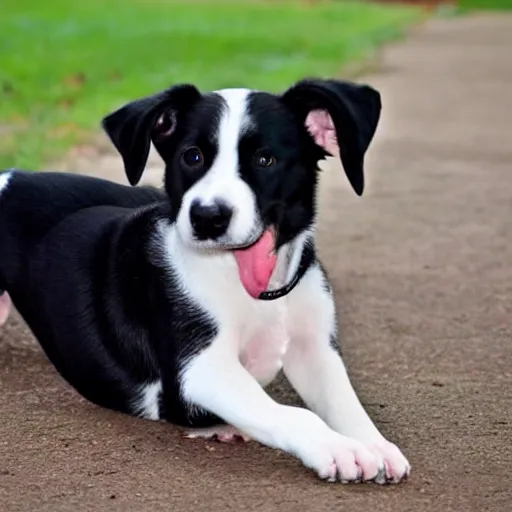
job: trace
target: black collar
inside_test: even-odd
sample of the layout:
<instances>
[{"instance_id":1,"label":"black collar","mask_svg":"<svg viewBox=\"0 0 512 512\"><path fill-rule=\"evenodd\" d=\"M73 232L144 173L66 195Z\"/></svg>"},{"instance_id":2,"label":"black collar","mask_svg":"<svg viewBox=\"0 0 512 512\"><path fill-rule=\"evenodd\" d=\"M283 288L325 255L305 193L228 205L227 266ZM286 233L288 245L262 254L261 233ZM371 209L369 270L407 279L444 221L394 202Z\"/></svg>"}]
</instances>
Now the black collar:
<instances>
[{"instance_id":1,"label":"black collar","mask_svg":"<svg viewBox=\"0 0 512 512\"><path fill-rule=\"evenodd\" d=\"M276 290L262 292L257 299L262 300L271 301L285 296L293 290L312 263L315 257L315 253L313 245L308 240L304 245L300 261L296 273L288 284Z\"/></svg>"}]
</instances>

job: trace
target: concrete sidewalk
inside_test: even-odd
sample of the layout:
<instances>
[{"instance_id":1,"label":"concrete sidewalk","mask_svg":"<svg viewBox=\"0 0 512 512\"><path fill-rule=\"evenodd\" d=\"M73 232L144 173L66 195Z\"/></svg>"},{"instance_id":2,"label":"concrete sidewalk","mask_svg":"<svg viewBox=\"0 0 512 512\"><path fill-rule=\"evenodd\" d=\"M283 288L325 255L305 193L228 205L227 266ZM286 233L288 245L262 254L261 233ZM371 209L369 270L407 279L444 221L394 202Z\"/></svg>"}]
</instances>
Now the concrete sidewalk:
<instances>
[{"instance_id":1,"label":"concrete sidewalk","mask_svg":"<svg viewBox=\"0 0 512 512\"><path fill-rule=\"evenodd\" d=\"M371 415L389 438L396 441L413 463L411 481L395 487L329 485L318 481L290 457L259 446L229 446L182 440L173 426L137 420L105 411L84 402L59 378L16 317L0 335L0 511L194 510L370 511L438 512L509 511L512 501L508 471L512 466L512 127L512 16L498 15L432 21L403 43L385 49L381 71L364 79L382 91L384 108L383 119L367 161L368 188L362 200L352 195L340 170L329 164L323 177L320 240L321 254L333 280L341 315L344 354L351 374ZM118 156L77 151L73 169L123 180ZM281 400L295 400L286 385L279 383L275 390ZM160 176L155 169L149 180Z\"/></svg>"}]
</instances>

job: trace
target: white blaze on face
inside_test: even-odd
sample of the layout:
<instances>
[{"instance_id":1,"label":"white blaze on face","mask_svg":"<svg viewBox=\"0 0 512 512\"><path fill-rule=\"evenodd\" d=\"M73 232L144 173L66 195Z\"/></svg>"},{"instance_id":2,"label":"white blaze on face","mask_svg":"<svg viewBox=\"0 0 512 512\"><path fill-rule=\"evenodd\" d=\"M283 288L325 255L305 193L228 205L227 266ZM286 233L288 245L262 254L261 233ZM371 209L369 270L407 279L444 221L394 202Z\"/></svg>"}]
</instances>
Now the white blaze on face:
<instances>
[{"instance_id":1,"label":"white blaze on face","mask_svg":"<svg viewBox=\"0 0 512 512\"><path fill-rule=\"evenodd\" d=\"M216 201L221 201L233 210L233 215L227 233L221 237L220 242L227 244L237 245L246 243L261 231L261 222L256 206L256 201L253 191L241 177L239 171L239 143L241 135L250 127L251 121L247 112L247 105L248 97L251 91L247 89L226 89L215 92L224 99L222 114L216 133L212 134L216 142L217 152L215 159L211 167L201 179L188 190L184 197L177 224L179 233L185 242L193 242L193 233L189 213L191 204L196 201L205 206L211 205Z\"/></svg>"}]
</instances>

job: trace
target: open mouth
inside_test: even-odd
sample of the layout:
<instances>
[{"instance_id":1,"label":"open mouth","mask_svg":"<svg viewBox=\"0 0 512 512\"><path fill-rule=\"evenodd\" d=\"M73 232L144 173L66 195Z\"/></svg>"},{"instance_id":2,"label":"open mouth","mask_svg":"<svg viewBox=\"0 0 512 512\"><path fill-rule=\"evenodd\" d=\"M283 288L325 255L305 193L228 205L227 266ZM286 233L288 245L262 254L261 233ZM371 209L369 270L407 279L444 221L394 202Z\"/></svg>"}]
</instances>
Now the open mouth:
<instances>
[{"instance_id":1,"label":"open mouth","mask_svg":"<svg viewBox=\"0 0 512 512\"><path fill-rule=\"evenodd\" d=\"M266 229L258 239L252 244L243 248L233 250L234 255L237 262L240 279L244 287L250 296L257 299L268 288L270 280L277 263L276 243L277 239L277 234L275 228L271 227Z\"/></svg>"}]
</instances>

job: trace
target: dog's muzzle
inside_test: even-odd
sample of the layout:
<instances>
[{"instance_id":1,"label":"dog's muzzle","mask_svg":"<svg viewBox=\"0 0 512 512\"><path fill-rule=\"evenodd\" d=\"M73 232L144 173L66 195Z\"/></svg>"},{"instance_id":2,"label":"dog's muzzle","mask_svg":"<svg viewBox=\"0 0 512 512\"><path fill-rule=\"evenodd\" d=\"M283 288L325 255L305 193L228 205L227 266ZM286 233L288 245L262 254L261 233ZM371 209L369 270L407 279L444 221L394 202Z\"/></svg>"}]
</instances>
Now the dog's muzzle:
<instances>
[{"instance_id":1,"label":"dog's muzzle","mask_svg":"<svg viewBox=\"0 0 512 512\"><path fill-rule=\"evenodd\" d=\"M191 205L189 213L190 219L190 223L192 227L195 238L199 240L216 240L224 235L227 231L233 214L233 210L229 206L222 202L217 202L207 205L202 204L196 199Z\"/></svg>"}]
</instances>

